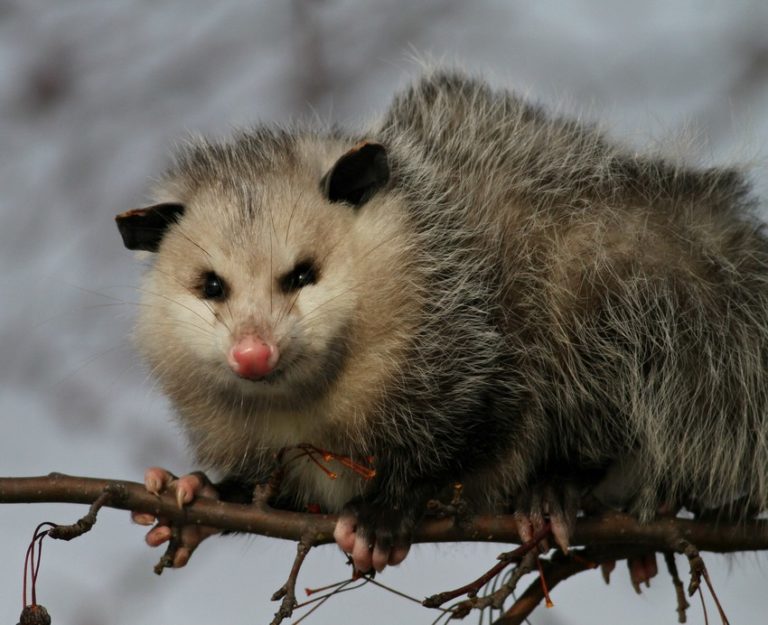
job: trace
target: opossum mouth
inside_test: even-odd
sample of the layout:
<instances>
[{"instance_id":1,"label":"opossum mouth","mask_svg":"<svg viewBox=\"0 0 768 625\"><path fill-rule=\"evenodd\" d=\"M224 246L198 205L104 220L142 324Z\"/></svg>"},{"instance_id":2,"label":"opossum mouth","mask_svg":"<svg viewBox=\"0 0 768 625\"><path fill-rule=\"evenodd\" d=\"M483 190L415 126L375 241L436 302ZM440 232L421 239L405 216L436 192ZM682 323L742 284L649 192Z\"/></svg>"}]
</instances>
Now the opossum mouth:
<instances>
[{"instance_id":1,"label":"opossum mouth","mask_svg":"<svg viewBox=\"0 0 768 625\"><path fill-rule=\"evenodd\" d=\"M236 374L234 374L238 379L255 384L263 383L268 384L276 384L285 374L285 367L281 367L275 369L265 376L260 378L252 378Z\"/></svg>"},{"instance_id":2,"label":"opossum mouth","mask_svg":"<svg viewBox=\"0 0 768 625\"><path fill-rule=\"evenodd\" d=\"M277 382L284 377L285 373L285 367L279 367L260 380L268 384L273 384Z\"/></svg>"},{"instance_id":3,"label":"opossum mouth","mask_svg":"<svg viewBox=\"0 0 768 625\"><path fill-rule=\"evenodd\" d=\"M266 409L280 408L286 410L296 410L322 397L328 390L330 378L326 369L319 365L310 354L293 352L282 359L276 368L263 378L253 379L238 376L227 366L226 376L229 381L228 387L242 395L247 401L262 402Z\"/></svg>"}]
</instances>

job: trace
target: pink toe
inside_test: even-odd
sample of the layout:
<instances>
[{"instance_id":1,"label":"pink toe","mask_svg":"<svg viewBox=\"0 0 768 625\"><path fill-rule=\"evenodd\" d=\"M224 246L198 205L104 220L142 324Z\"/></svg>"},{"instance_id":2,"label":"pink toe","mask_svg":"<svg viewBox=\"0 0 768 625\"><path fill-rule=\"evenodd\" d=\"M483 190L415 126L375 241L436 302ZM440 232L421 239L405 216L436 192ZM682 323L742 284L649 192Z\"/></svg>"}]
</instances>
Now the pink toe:
<instances>
[{"instance_id":1,"label":"pink toe","mask_svg":"<svg viewBox=\"0 0 768 625\"><path fill-rule=\"evenodd\" d=\"M156 518L153 514L133 511L135 512L131 512L131 520L137 524L146 526L155 524Z\"/></svg>"},{"instance_id":2,"label":"pink toe","mask_svg":"<svg viewBox=\"0 0 768 625\"><path fill-rule=\"evenodd\" d=\"M378 547L373 550L371 559L371 563L373 567L377 572L381 572L385 568L389 562L390 558L390 551L387 551L380 549Z\"/></svg>"},{"instance_id":3,"label":"pink toe","mask_svg":"<svg viewBox=\"0 0 768 625\"><path fill-rule=\"evenodd\" d=\"M354 517L346 516L341 516L338 520L334 530L334 538L340 549L346 553L351 553L355 544L355 533L356 525Z\"/></svg>"},{"instance_id":4,"label":"pink toe","mask_svg":"<svg viewBox=\"0 0 768 625\"><path fill-rule=\"evenodd\" d=\"M355 567L357 570L363 573L368 572L372 567L372 550L363 537L357 536L355 540L352 552L352 556Z\"/></svg>"},{"instance_id":5,"label":"pink toe","mask_svg":"<svg viewBox=\"0 0 768 625\"><path fill-rule=\"evenodd\" d=\"M394 547L390 553L388 564L391 565L397 565L403 562L409 552L410 547Z\"/></svg>"},{"instance_id":6,"label":"pink toe","mask_svg":"<svg viewBox=\"0 0 768 625\"><path fill-rule=\"evenodd\" d=\"M145 470L144 479L145 488L152 494L160 494L165 488L170 481L170 474L162 468L156 467L152 467Z\"/></svg>"},{"instance_id":7,"label":"pink toe","mask_svg":"<svg viewBox=\"0 0 768 625\"><path fill-rule=\"evenodd\" d=\"M173 564L174 568L180 568L185 566L189 560L191 556L191 550L185 547L179 547L176 552L174 556Z\"/></svg>"},{"instance_id":8,"label":"pink toe","mask_svg":"<svg viewBox=\"0 0 768 625\"><path fill-rule=\"evenodd\" d=\"M145 539L148 545L155 547L167 541L171 538L171 528L167 526L158 526L148 532Z\"/></svg>"}]
</instances>

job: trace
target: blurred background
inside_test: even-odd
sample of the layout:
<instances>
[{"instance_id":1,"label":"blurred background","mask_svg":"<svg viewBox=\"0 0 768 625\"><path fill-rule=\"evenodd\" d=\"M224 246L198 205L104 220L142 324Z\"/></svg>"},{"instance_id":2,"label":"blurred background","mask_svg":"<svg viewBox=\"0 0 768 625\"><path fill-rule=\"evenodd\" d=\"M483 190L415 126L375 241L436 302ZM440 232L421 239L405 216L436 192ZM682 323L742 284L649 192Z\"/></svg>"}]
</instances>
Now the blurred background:
<instances>
[{"instance_id":1,"label":"blurred background","mask_svg":"<svg viewBox=\"0 0 768 625\"><path fill-rule=\"evenodd\" d=\"M486 75L496 85L509 86L557 110L601 121L612 135L640 148L661 146L703 164L743 162L751 167L758 193L768 194L763 146L768 138L768 4L764 0L508 2L329 0L269 2L202 1L0 0L0 443L0 474L23 476L56 472L140 480L145 466L160 464L181 473L192 468L168 407L137 358L130 342L141 266L121 245L112 215L145 202L150 181L166 163L173 145L192 131L220 137L239 125L311 115L355 126L385 108L393 92L419 70L413 58L427 56ZM159 555L143 545L143 529L130 524L126 513L105 510L92 533L72 543L47 542L37 594L58 624L267 623L277 606L268 599L287 577L295 547L291 543L256 537L228 537L204 543L186 569L153 576L152 567ZM536 625L621 622L626 625L676 622L674 591L665 572L640 596L636 596L621 565L607 588L596 571L584 573L554 589L555 608L536 611L530 621ZM386 572L382 581L419 598L464 583L488 568L501 548L490 545L417 546L403 566ZM16 623L20 609L23 556L35 524L44 520L71 522L86 510L76 505L0 506L0 623ZM732 622L754 623L767 606L765 556L707 556L714 584ZM374 587L336 597L306 622L431 623L437 614ZM311 551L298 586L321 586L349 574L335 547ZM697 597L689 611L689 623L705 622Z\"/></svg>"}]
</instances>

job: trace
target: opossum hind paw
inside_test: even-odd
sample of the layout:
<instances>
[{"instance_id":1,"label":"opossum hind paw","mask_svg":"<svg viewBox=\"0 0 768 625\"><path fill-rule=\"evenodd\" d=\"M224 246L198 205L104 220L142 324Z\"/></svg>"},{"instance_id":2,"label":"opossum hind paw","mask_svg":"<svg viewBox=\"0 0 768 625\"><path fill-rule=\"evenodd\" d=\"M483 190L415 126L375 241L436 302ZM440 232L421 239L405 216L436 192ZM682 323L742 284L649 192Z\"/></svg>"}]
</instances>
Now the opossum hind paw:
<instances>
[{"instance_id":1,"label":"opossum hind paw","mask_svg":"<svg viewBox=\"0 0 768 625\"><path fill-rule=\"evenodd\" d=\"M534 535L543 529L547 521L549 521L551 534L556 544L564 553L568 552L575 522L580 495L580 490L576 484L567 481L555 482L551 481L538 484L524 491L515 499L514 513L521 541L525 543L533 539ZM545 537L539 544L541 551L548 551L549 543Z\"/></svg>"}]
</instances>

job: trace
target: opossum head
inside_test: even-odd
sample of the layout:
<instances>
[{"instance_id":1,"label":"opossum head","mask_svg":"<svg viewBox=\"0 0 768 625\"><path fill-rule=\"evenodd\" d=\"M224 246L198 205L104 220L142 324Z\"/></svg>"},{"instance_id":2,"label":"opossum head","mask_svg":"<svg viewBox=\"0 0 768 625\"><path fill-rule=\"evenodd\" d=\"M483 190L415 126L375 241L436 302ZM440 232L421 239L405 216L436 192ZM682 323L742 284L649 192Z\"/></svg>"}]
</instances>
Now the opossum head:
<instances>
[{"instance_id":1,"label":"opossum head","mask_svg":"<svg viewBox=\"0 0 768 625\"><path fill-rule=\"evenodd\" d=\"M399 296L393 287L377 285L377 275L403 254L396 243L389 243L401 227L387 197L390 174L385 147L375 143L299 137L288 133L257 131L228 144L199 143L183 153L161 184L156 205L123 213L116 218L126 248L151 252L156 256L145 280L137 334L140 347L168 393L218 393L237 405L239 397L288 410L325 395L349 364L355 341L371 344L371 336L361 338L357 321L371 307L391 305ZM373 333L386 337L386 322Z\"/></svg>"}]
</instances>

